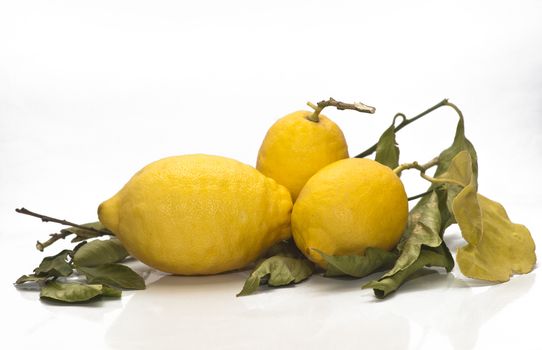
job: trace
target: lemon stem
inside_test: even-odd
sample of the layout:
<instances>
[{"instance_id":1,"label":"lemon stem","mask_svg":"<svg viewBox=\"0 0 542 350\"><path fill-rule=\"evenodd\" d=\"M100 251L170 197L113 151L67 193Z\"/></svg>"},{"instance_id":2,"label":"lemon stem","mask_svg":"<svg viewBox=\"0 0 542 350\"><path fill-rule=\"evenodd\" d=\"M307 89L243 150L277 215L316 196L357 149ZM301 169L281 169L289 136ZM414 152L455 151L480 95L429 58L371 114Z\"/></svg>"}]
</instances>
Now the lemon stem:
<instances>
[{"instance_id":1,"label":"lemon stem","mask_svg":"<svg viewBox=\"0 0 542 350\"><path fill-rule=\"evenodd\" d=\"M314 109L314 112L310 115L306 117L310 121L318 123L319 121L319 116L322 110L327 107L330 106L334 107L340 110L353 110L364 113L368 113L372 114L375 113L375 108L364 104L362 102L346 103L336 100L330 97L328 100L323 100L317 103L316 105L310 102L307 102L307 105Z\"/></svg>"},{"instance_id":2,"label":"lemon stem","mask_svg":"<svg viewBox=\"0 0 542 350\"><path fill-rule=\"evenodd\" d=\"M450 183L462 186L465 186L462 183L453 179L441 178L436 178L429 176L425 174L426 171L434 166L438 165L439 158L435 157L434 159L425 164L421 165L418 162L406 163L400 165L392 171L397 175L400 176L402 171L411 169L415 169L420 171L420 176L424 179L434 184L441 184Z\"/></svg>"}]
</instances>

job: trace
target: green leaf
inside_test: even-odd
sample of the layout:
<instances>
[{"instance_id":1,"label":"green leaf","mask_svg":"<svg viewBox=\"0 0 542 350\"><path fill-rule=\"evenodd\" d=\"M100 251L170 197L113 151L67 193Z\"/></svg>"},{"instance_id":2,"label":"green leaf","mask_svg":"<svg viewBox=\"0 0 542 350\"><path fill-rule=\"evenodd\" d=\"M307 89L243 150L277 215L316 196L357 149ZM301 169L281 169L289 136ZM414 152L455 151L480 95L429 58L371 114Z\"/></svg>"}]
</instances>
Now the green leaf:
<instances>
[{"instance_id":1,"label":"green leaf","mask_svg":"<svg viewBox=\"0 0 542 350\"><path fill-rule=\"evenodd\" d=\"M446 202L445 192L439 188L435 188L432 192L424 196L410 212L407 228L398 247L400 251L400 255L394 266L386 275L390 276L408 267L418 259L422 246L433 247L439 247L442 243L441 237L443 229L442 221L442 212Z\"/></svg>"},{"instance_id":2,"label":"green leaf","mask_svg":"<svg viewBox=\"0 0 542 350\"><path fill-rule=\"evenodd\" d=\"M449 171L445 173L448 178L464 185L461 190L454 198L452 204L452 211L464 237L468 244L458 249L457 256L457 261L462 273L468 277L497 282L508 281L511 275L528 273L533 269L536 262L535 244L529 231L525 226L511 222L503 206L498 203L478 194L475 186L470 154L464 151L458 154L452 161Z\"/></svg>"},{"instance_id":3,"label":"green leaf","mask_svg":"<svg viewBox=\"0 0 542 350\"><path fill-rule=\"evenodd\" d=\"M102 285L102 294L104 297L119 298L122 296L122 290L112 287L106 285Z\"/></svg>"},{"instance_id":4,"label":"green leaf","mask_svg":"<svg viewBox=\"0 0 542 350\"><path fill-rule=\"evenodd\" d=\"M477 154L475 149L471 142L465 137L464 121L463 117L460 116L453 143L450 147L439 154L439 160L437 169L435 173L435 177L439 177L449 169L453 159L457 154L463 151L467 151L471 158L471 166L474 185L477 189L477 179L478 173Z\"/></svg>"},{"instance_id":5,"label":"green leaf","mask_svg":"<svg viewBox=\"0 0 542 350\"><path fill-rule=\"evenodd\" d=\"M395 121L395 117L392 125L387 129L384 132L381 136L377 144L376 151L375 160L380 163L394 169L399 165L399 159L400 151L396 142Z\"/></svg>"},{"instance_id":6,"label":"green leaf","mask_svg":"<svg viewBox=\"0 0 542 350\"><path fill-rule=\"evenodd\" d=\"M52 277L69 276L72 272L72 267L67 261L68 256L71 252L71 250L64 250L54 256L51 256L44 258L38 267L34 271L35 275L39 277L51 276Z\"/></svg>"},{"instance_id":7,"label":"green leaf","mask_svg":"<svg viewBox=\"0 0 542 350\"><path fill-rule=\"evenodd\" d=\"M361 287L365 289L369 288L373 289L376 297L383 298L398 289L403 283L412 278L419 275L420 271L426 267L439 266L444 267L448 273L453 269L454 263L453 258L446 246L443 244L436 248L429 248L423 247L416 261L405 269L403 269L396 273L390 276L384 276L378 280L372 281Z\"/></svg>"},{"instance_id":8,"label":"green leaf","mask_svg":"<svg viewBox=\"0 0 542 350\"><path fill-rule=\"evenodd\" d=\"M298 283L308 278L313 272L312 264L305 258L300 259L283 256L274 256L264 260L255 268L246 281L242 289L236 296L243 296L251 294L256 291L262 281L267 278L267 284L274 287L287 285L293 283Z\"/></svg>"},{"instance_id":9,"label":"green leaf","mask_svg":"<svg viewBox=\"0 0 542 350\"><path fill-rule=\"evenodd\" d=\"M88 267L76 266L77 270L86 276L88 283L99 283L114 287L126 289L145 289L145 283L142 277L125 265L117 264L107 264L94 267Z\"/></svg>"},{"instance_id":10,"label":"green leaf","mask_svg":"<svg viewBox=\"0 0 542 350\"><path fill-rule=\"evenodd\" d=\"M368 275L380 269L392 266L397 258L397 254L382 249L369 247L365 250L364 255L338 256L332 256L315 249L324 259L327 264L325 275L327 277L343 276L345 275L360 278Z\"/></svg>"},{"instance_id":11,"label":"green leaf","mask_svg":"<svg viewBox=\"0 0 542 350\"><path fill-rule=\"evenodd\" d=\"M442 236L446 228L455 222L450 207L453 200L460 190L456 185L432 185L430 188L431 192L424 196L409 213L409 220L407 228L398 247L400 254L393 268L380 278L376 283L386 280L386 284L394 286L390 290L399 287L407 278L426 266L428 257L421 254L427 249L441 247L429 254L430 260L436 260L435 254L443 255L439 258L446 263L446 268L450 263L450 256L447 248L442 240ZM472 144L465 136L463 117L460 113L453 144L439 155L438 165L434 176L438 178L445 178L455 156L462 151L468 152L471 156L472 179L476 185L478 168L476 152ZM375 287L375 294L387 295L389 293L382 293Z\"/></svg>"},{"instance_id":12,"label":"green leaf","mask_svg":"<svg viewBox=\"0 0 542 350\"><path fill-rule=\"evenodd\" d=\"M112 238L107 240L94 240L82 246L75 252L73 261L77 266L90 267L94 267L100 265L119 262L125 259L128 255L128 253L117 238Z\"/></svg>"},{"instance_id":13,"label":"green leaf","mask_svg":"<svg viewBox=\"0 0 542 350\"><path fill-rule=\"evenodd\" d=\"M94 285L71 283L48 282L41 290L40 297L50 299L71 303L84 302L92 299L102 294L102 285Z\"/></svg>"}]
</instances>

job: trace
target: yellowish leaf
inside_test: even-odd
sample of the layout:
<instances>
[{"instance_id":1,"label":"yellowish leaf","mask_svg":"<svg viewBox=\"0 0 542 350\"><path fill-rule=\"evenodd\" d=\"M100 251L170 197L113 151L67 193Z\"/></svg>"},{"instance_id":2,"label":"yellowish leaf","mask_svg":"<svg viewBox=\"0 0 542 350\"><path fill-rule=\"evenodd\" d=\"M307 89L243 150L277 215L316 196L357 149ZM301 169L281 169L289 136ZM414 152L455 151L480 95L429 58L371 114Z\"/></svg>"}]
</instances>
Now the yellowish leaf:
<instances>
[{"instance_id":1,"label":"yellowish leaf","mask_svg":"<svg viewBox=\"0 0 542 350\"><path fill-rule=\"evenodd\" d=\"M478 279L500 282L508 281L511 275L528 273L532 270L536 261L535 244L528 229L523 225L512 223L502 205L477 193L472 174L471 158L467 151L462 151L455 156L449 169L442 177L465 185L454 198L452 204L452 211L464 237L468 244L458 249L456 259L461 271L465 276Z\"/></svg>"}]
</instances>

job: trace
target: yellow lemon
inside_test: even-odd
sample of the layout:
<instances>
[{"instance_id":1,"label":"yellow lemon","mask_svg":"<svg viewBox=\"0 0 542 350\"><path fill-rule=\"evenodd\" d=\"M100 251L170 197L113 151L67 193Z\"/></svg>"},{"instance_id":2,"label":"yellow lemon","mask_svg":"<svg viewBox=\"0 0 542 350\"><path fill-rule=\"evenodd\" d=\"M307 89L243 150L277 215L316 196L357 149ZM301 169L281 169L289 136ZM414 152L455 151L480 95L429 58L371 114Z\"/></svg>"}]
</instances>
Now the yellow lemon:
<instances>
[{"instance_id":1,"label":"yellow lemon","mask_svg":"<svg viewBox=\"0 0 542 350\"><path fill-rule=\"evenodd\" d=\"M292 202L288 190L252 167L228 158L206 155L185 155L166 158L150 164L135 174L127 184L114 196L100 205L98 210L99 220L119 238L130 254L148 265L165 272L186 275L214 274L243 267L254 260L267 249L277 242L291 237L290 220Z\"/></svg>"},{"instance_id":2,"label":"yellow lemon","mask_svg":"<svg viewBox=\"0 0 542 350\"><path fill-rule=\"evenodd\" d=\"M362 255L367 247L375 247L388 250L393 249L399 241L407 223L408 213L408 201L402 182L391 169L372 160L366 159L351 158L338 161L325 167L318 172L307 182L294 205L292 216L292 229L295 242L298 247L308 258L321 266L325 266L323 258L314 249L319 250L329 255Z\"/></svg>"},{"instance_id":3,"label":"yellow lemon","mask_svg":"<svg viewBox=\"0 0 542 350\"><path fill-rule=\"evenodd\" d=\"M348 158L348 150L344 135L341 130L333 121L321 114L313 121L308 118L315 112L303 111L296 111L278 120L268 131L259 150L256 168L265 175L274 179L279 183L287 187L295 201L299 193L309 178L324 166L341 159Z\"/></svg>"}]
</instances>

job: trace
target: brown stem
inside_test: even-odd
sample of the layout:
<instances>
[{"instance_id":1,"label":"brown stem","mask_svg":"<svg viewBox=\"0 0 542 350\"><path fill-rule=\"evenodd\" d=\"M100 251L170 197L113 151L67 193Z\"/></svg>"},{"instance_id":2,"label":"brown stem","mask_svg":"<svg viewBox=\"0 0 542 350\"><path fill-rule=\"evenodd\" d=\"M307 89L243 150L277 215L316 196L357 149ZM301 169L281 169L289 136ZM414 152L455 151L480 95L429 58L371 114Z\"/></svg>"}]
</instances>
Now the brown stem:
<instances>
[{"instance_id":1,"label":"brown stem","mask_svg":"<svg viewBox=\"0 0 542 350\"><path fill-rule=\"evenodd\" d=\"M364 104L363 102L346 103L336 100L330 97L328 100L323 100L319 102L315 105L312 103L307 103L314 111L307 119L314 122L319 122L319 115L324 108L331 106L336 108L340 110L353 110L364 113L368 113L372 114L375 113L375 108Z\"/></svg>"},{"instance_id":2,"label":"brown stem","mask_svg":"<svg viewBox=\"0 0 542 350\"><path fill-rule=\"evenodd\" d=\"M15 209L16 212L27 215L39 218L44 222L51 222L58 223L63 225L70 226L100 234L111 234L108 231L100 230L94 228L76 224L65 220L62 220L36 213L23 208L20 209Z\"/></svg>"},{"instance_id":3,"label":"brown stem","mask_svg":"<svg viewBox=\"0 0 542 350\"><path fill-rule=\"evenodd\" d=\"M73 232L68 231L64 231L60 233L49 234L51 238L44 242L37 241L36 244L36 249L43 252L45 248L51 245L58 240L63 239L64 239L69 235L73 234Z\"/></svg>"},{"instance_id":4,"label":"brown stem","mask_svg":"<svg viewBox=\"0 0 542 350\"><path fill-rule=\"evenodd\" d=\"M16 209L14 210L19 213L39 218L44 222L51 222L58 223L64 225L73 227L90 232L92 232L92 236L96 237L101 236L108 235L112 235L112 233L106 230L100 230L92 227L88 227L83 225L79 225L65 220L58 219L33 212L24 208ZM50 238L44 242L37 241L36 246L37 250L43 251L44 249L60 239L64 239L68 236L72 234L78 234L67 229L65 229L58 233L50 234Z\"/></svg>"}]
</instances>

